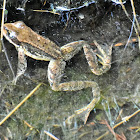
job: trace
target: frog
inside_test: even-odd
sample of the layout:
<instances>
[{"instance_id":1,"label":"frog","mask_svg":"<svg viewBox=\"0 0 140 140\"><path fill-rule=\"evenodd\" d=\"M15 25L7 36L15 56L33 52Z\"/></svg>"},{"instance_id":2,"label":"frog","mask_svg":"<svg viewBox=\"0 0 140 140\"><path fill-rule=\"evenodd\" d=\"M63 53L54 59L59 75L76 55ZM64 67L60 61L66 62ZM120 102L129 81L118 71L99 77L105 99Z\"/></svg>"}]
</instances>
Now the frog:
<instances>
[{"instance_id":1,"label":"frog","mask_svg":"<svg viewBox=\"0 0 140 140\"><path fill-rule=\"evenodd\" d=\"M72 42L71 42L60 47L55 43L48 38L42 36L35 32L23 22L21 21L16 21L18 22L10 23L5 23L3 27L3 34L6 39L12 44L14 45L18 53L18 61L17 72L16 77L12 80L15 85L20 76L24 74L27 68L27 63L26 56L30 57L36 60L49 61L47 74L48 78L49 84L52 90L57 91L76 91L81 90L87 88L92 88L93 98L89 104L82 108L76 111L75 110L75 115L83 114L84 112L84 124L85 124L91 111L94 109L95 105L99 102L100 98L100 89L97 83L93 81L81 81L77 81L61 82L62 76L64 72L66 64L66 61L70 60L73 57L82 49L83 49L88 64L92 72L97 75L101 75L109 70L111 66L111 61L112 45L110 48L107 54L98 43L94 40L94 44L95 44L100 54L93 50L91 46L88 42L84 40L80 40ZM100 62L101 66L98 66Z\"/></svg>"}]
</instances>

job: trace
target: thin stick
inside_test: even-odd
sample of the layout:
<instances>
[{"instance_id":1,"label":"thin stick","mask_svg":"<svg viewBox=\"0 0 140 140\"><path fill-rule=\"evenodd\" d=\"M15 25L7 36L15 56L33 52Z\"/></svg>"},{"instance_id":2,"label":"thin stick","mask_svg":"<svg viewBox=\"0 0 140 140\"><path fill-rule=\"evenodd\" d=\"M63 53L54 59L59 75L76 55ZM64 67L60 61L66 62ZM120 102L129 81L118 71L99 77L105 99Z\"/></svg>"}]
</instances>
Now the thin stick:
<instances>
[{"instance_id":1,"label":"thin stick","mask_svg":"<svg viewBox=\"0 0 140 140\"><path fill-rule=\"evenodd\" d=\"M125 118L125 119L114 126L113 129L117 128L117 127L127 121L134 116L140 112L140 109L138 110L132 114L126 117ZM100 140L105 136L109 134L109 131L106 131L105 133L96 139L96 140Z\"/></svg>"},{"instance_id":2,"label":"thin stick","mask_svg":"<svg viewBox=\"0 0 140 140\"><path fill-rule=\"evenodd\" d=\"M6 0L4 0L3 3L2 18L1 23L1 41L3 38L3 30L4 20L4 16L5 10ZM0 45L0 53L2 49L2 48Z\"/></svg>"},{"instance_id":3,"label":"thin stick","mask_svg":"<svg viewBox=\"0 0 140 140\"><path fill-rule=\"evenodd\" d=\"M136 14L133 0L129 0L131 1L132 11L133 9L133 15L135 19L136 25L137 25L138 33L140 32L140 28L139 23L136 17ZM138 34L137 33L138 39L139 43L138 41L139 45L139 50L140 48L140 35Z\"/></svg>"},{"instance_id":4,"label":"thin stick","mask_svg":"<svg viewBox=\"0 0 140 140\"><path fill-rule=\"evenodd\" d=\"M113 127L114 129L120 125L127 121L138 113L140 112L140 109L138 110L132 114L124 118L124 120L120 122Z\"/></svg>"},{"instance_id":5,"label":"thin stick","mask_svg":"<svg viewBox=\"0 0 140 140\"><path fill-rule=\"evenodd\" d=\"M44 133L51 137L51 138L55 140L59 140L59 139L49 132L44 130Z\"/></svg>"},{"instance_id":6,"label":"thin stick","mask_svg":"<svg viewBox=\"0 0 140 140\"><path fill-rule=\"evenodd\" d=\"M5 46L3 42L3 40L1 40L1 41L5 55L6 58L11 71L13 75L13 80L15 78L15 74L13 68L9 59L8 56Z\"/></svg>"},{"instance_id":7,"label":"thin stick","mask_svg":"<svg viewBox=\"0 0 140 140\"><path fill-rule=\"evenodd\" d=\"M119 0L119 1L121 4L122 8L124 11L126 15L131 22L132 24L133 22L129 16L128 12L127 12L125 7L122 1L123 0ZM137 29L136 25L135 24L134 22L134 26L133 24L137 37L139 35ZM134 19L135 19L135 18L134 17Z\"/></svg>"},{"instance_id":8,"label":"thin stick","mask_svg":"<svg viewBox=\"0 0 140 140\"><path fill-rule=\"evenodd\" d=\"M52 11L44 10L34 10L32 11L39 12L47 12L59 15L61 14L57 13L56 13Z\"/></svg>"},{"instance_id":9,"label":"thin stick","mask_svg":"<svg viewBox=\"0 0 140 140\"><path fill-rule=\"evenodd\" d=\"M3 31L2 33L4 22L4 14L5 10L6 0L4 0L3 3L2 18L1 23L1 41L3 38Z\"/></svg>"},{"instance_id":10,"label":"thin stick","mask_svg":"<svg viewBox=\"0 0 140 140\"><path fill-rule=\"evenodd\" d=\"M43 84L41 83L37 85L25 98L12 110L0 123L1 126L14 112L22 105L22 104L36 92L37 89L38 91L39 87Z\"/></svg>"},{"instance_id":11,"label":"thin stick","mask_svg":"<svg viewBox=\"0 0 140 140\"><path fill-rule=\"evenodd\" d=\"M15 75L11 64L8 57L5 47L3 41L3 32L4 18L5 8L6 4L6 0L4 0L3 3L3 9L2 14L1 27L1 43L3 47L6 58L8 62L8 63L13 75L14 78L15 76ZM2 49L2 48L0 45L0 53Z\"/></svg>"},{"instance_id":12,"label":"thin stick","mask_svg":"<svg viewBox=\"0 0 140 140\"><path fill-rule=\"evenodd\" d=\"M136 17L136 14L134 4L133 0L129 0L131 1L132 11L133 9L133 15L135 19L138 30L140 31L140 28L139 23Z\"/></svg>"}]
</instances>

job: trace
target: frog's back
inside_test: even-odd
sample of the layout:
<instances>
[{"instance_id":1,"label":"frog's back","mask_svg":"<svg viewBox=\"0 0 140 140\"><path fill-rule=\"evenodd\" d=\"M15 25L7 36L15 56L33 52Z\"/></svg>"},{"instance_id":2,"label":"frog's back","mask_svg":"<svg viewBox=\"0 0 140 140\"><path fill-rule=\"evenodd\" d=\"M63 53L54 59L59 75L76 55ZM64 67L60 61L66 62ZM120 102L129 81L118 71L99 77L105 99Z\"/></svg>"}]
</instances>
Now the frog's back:
<instances>
[{"instance_id":1,"label":"frog's back","mask_svg":"<svg viewBox=\"0 0 140 140\"><path fill-rule=\"evenodd\" d=\"M61 54L60 48L53 42L47 38L45 38L35 32L30 28L26 26L23 22L19 21L18 21L14 23L8 23L4 24L4 31L5 29L4 35L8 41L9 40L12 44L16 45L18 41L18 45L23 45L23 46L27 45L26 49L26 53L34 54L36 53L41 54L45 54L45 52L47 56L47 53L49 57L56 59L60 59L62 55ZM28 50L32 50L33 51L28 52ZM29 46L29 49L28 48Z\"/></svg>"}]
</instances>

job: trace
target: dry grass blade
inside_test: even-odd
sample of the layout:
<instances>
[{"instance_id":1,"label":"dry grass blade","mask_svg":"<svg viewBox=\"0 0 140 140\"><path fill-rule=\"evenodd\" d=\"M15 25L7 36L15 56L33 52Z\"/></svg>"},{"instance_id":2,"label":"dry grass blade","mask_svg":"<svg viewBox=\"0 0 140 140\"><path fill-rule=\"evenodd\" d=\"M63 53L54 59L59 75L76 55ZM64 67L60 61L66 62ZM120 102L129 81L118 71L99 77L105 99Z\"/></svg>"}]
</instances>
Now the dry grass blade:
<instances>
[{"instance_id":1,"label":"dry grass blade","mask_svg":"<svg viewBox=\"0 0 140 140\"><path fill-rule=\"evenodd\" d=\"M129 20L133 23L133 22L129 16L129 15L122 1L123 0L119 0L121 4L122 8L124 11ZM134 27L136 34L138 34L137 29L135 24L134 22Z\"/></svg>"},{"instance_id":2,"label":"dry grass blade","mask_svg":"<svg viewBox=\"0 0 140 140\"><path fill-rule=\"evenodd\" d=\"M10 61L8 57L8 56L5 46L3 42L3 39L2 42L1 40L2 44L5 55L6 58L11 71L13 75L13 80L15 78L15 74Z\"/></svg>"},{"instance_id":3,"label":"dry grass blade","mask_svg":"<svg viewBox=\"0 0 140 140\"><path fill-rule=\"evenodd\" d=\"M11 111L0 123L1 126L14 112L22 105L22 104L36 92L42 84L43 83L38 84L25 98Z\"/></svg>"},{"instance_id":4,"label":"dry grass blade","mask_svg":"<svg viewBox=\"0 0 140 140\"><path fill-rule=\"evenodd\" d=\"M136 130L136 132L140 131L140 128Z\"/></svg>"},{"instance_id":5,"label":"dry grass blade","mask_svg":"<svg viewBox=\"0 0 140 140\"><path fill-rule=\"evenodd\" d=\"M103 120L99 123L104 124L105 124L113 135L116 136L115 132L114 131L110 126L106 120Z\"/></svg>"},{"instance_id":6,"label":"dry grass blade","mask_svg":"<svg viewBox=\"0 0 140 140\"><path fill-rule=\"evenodd\" d=\"M137 38L131 38L130 40L121 42L115 44L114 47L123 46L128 43L133 43L138 42Z\"/></svg>"},{"instance_id":7,"label":"dry grass blade","mask_svg":"<svg viewBox=\"0 0 140 140\"><path fill-rule=\"evenodd\" d=\"M59 140L59 139L49 132L44 130L44 133L51 137L51 138L55 140Z\"/></svg>"},{"instance_id":8,"label":"dry grass blade","mask_svg":"<svg viewBox=\"0 0 140 140\"><path fill-rule=\"evenodd\" d=\"M113 128L115 128L127 121L138 113L140 112L140 109L138 110L132 114L128 116L127 116L124 118L122 119L124 120L114 126Z\"/></svg>"},{"instance_id":9,"label":"dry grass blade","mask_svg":"<svg viewBox=\"0 0 140 140\"><path fill-rule=\"evenodd\" d=\"M139 36L140 28L139 23L136 17L136 14L133 0L129 0L131 1L132 11L133 9L133 14L137 27L136 29L138 29L137 33L138 31L138 34L135 34L138 36L139 46L139 50L140 48L140 34Z\"/></svg>"},{"instance_id":10,"label":"dry grass blade","mask_svg":"<svg viewBox=\"0 0 140 140\"><path fill-rule=\"evenodd\" d=\"M40 133L39 130L32 126L27 122L24 120L23 121L25 125L27 125L30 129L30 131L24 136L28 137L30 134L32 130L34 130L38 133Z\"/></svg>"},{"instance_id":11,"label":"dry grass blade","mask_svg":"<svg viewBox=\"0 0 140 140\"><path fill-rule=\"evenodd\" d=\"M32 11L39 12L45 12L54 14L59 15L60 15L60 14L53 11L43 10L34 10Z\"/></svg>"},{"instance_id":12,"label":"dry grass blade","mask_svg":"<svg viewBox=\"0 0 140 140\"><path fill-rule=\"evenodd\" d=\"M129 0L131 1L132 11L133 9L133 15L135 19L138 30L140 31L140 27L138 21L136 17L136 14L134 4L133 0Z\"/></svg>"},{"instance_id":13,"label":"dry grass blade","mask_svg":"<svg viewBox=\"0 0 140 140\"><path fill-rule=\"evenodd\" d=\"M4 0L3 3L3 9L2 14L1 27L1 40L0 51L1 53L2 47L3 45L4 52L7 60L10 68L12 72L14 78L15 76L15 75L11 64L6 51L3 41L3 30L4 20L5 8L6 4L6 0Z\"/></svg>"},{"instance_id":14,"label":"dry grass blade","mask_svg":"<svg viewBox=\"0 0 140 140\"><path fill-rule=\"evenodd\" d=\"M131 4L133 12L134 22L134 27L136 34L138 38L139 48L140 50L140 38L139 34L140 28L138 21L136 17L136 14L133 0L131 0ZM119 0L121 4L122 8L124 11L129 20L133 23L133 22L129 16L128 12L127 12L125 7L122 1L123 0ZM136 21L136 25L135 23Z\"/></svg>"},{"instance_id":15,"label":"dry grass blade","mask_svg":"<svg viewBox=\"0 0 140 140\"><path fill-rule=\"evenodd\" d=\"M113 129L117 128L117 127L127 121L134 116L140 112L140 109L138 110L132 114L124 118L123 121L122 121L114 126ZM102 135L95 140L100 140L104 137L109 134L109 131L106 132ZM125 138L123 139L125 140Z\"/></svg>"},{"instance_id":16,"label":"dry grass blade","mask_svg":"<svg viewBox=\"0 0 140 140\"><path fill-rule=\"evenodd\" d=\"M110 126L106 120L104 120L100 123L103 124L105 124L108 128L110 131L114 136L117 140L126 140L126 138L122 132L122 136L114 132L114 131Z\"/></svg>"},{"instance_id":17,"label":"dry grass blade","mask_svg":"<svg viewBox=\"0 0 140 140\"><path fill-rule=\"evenodd\" d=\"M24 120L23 119L24 124L26 124L30 129L31 130L35 128L32 126Z\"/></svg>"},{"instance_id":18,"label":"dry grass blade","mask_svg":"<svg viewBox=\"0 0 140 140\"><path fill-rule=\"evenodd\" d=\"M5 10L6 0L4 0L3 3L2 18L1 23L1 41L3 38L3 31L4 19L4 14ZM2 49L2 48L0 45L0 53Z\"/></svg>"}]
</instances>

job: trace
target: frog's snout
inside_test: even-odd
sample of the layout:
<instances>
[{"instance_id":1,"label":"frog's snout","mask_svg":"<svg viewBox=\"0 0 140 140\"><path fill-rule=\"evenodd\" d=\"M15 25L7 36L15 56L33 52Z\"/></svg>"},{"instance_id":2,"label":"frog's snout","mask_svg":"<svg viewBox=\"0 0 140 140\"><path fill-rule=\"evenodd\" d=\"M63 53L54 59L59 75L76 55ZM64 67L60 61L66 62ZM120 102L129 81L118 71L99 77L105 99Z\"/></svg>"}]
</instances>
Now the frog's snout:
<instances>
[{"instance_id":1,"label":"frog's snout","mask_svg":"<svg viewBox=\"0 0 140 140\"><path fill-rule=\"evenodd\" d=\"M8 35L8 37L10 33L9 32L8 28L4 26L3 27L3 35L6 36Z\"/></svg>"},{"instance_id":2,"label":"frog's snout","mask_svg":"<svg viewBox=\"0 0 140 140\"><path fill-rule=\"evenodd\" d=\"M4 25L3 28L4 30L8 30L7 29Z\"/></svg>"},{"instance_id":3,"label":"frog's snout","mask_svg":"<svg viewBox=\"0 0 140 140\"><path fill-rule=\"evenodd\" d=\"M8 30L4 25L3 27L3 33L5 36L8 32Z\"/></svg>"}]
</instances>

